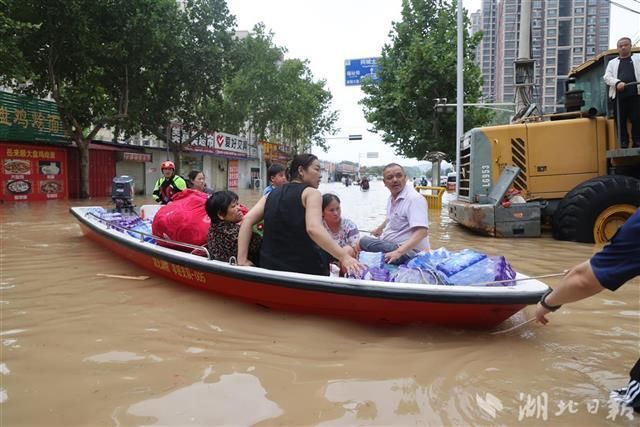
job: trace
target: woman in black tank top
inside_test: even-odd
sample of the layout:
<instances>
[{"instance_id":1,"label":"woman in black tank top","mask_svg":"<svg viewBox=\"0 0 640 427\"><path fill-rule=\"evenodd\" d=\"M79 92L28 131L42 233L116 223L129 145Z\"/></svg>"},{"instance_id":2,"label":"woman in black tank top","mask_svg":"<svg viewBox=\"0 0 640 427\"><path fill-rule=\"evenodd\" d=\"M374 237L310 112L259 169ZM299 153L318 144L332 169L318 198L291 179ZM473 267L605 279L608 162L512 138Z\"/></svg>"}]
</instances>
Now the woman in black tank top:
<instances>
[{"instance_id":1,"label":"woman in black tank top","mask_svg":"<svg viewBox=\"0 0 640 427\"><path fill-rule=\"evenodd\" d=\"M329 275L328 258L321 256L321 248L340 261L348 272L358 272L361 268L360 264L333 240L322 224L322 199L318 188L321 176L320 164L316 156L311 154L299 154L292 160L289 170L289 183L275 189L267 196L263 197L246 215L240 228L238 244L238 265L252 265L247 256L251 227L264 218L264 234L260 257L260 267L276 270L321 275Z\"/></svg>"}]
</instances>

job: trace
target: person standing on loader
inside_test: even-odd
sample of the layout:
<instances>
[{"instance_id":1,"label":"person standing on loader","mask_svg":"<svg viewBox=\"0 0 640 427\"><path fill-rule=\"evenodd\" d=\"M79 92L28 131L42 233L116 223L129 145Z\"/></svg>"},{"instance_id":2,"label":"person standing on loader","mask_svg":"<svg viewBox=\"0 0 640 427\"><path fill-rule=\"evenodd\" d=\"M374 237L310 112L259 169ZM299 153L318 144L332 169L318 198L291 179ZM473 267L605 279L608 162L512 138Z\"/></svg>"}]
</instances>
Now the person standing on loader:
<instances>
[{"instance_id":1,"label":"person standing on loader","mask_svg":"<svg viewBox=\"0 0 640 427\"><path fill-rule=\"evenodd\" d=\"M627 128L627 121L630 120L632 124L632 137L633 147L640 148L640 85L626 85L627 83L640 82L640 55L633 55L631 52L631 39L627 37L623 37L617 41L617 46L619 57L611 60L608 64L603 78L605 82L609 87L609 97L616 102L619 107L619 112L616 107L617 122L620 127L619 136L620 134L619 148L628 148L629 142Z\"/></svg>"}]
</instances>

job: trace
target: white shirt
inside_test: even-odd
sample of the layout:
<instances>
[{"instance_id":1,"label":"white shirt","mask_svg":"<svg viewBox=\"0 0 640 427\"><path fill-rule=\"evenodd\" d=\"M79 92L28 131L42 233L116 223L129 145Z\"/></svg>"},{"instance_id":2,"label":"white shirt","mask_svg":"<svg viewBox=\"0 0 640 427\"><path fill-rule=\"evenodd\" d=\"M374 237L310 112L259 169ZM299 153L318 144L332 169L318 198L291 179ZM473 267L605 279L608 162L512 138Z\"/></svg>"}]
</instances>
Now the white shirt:
<instances>
[{"instance_id":1,"label":"white shirt","mask_svg":"<svg viewBox=\"0 0 640 427\"><path fill-rule=\"evenodd\" d=\"M417 227L421 227L428 228L428 215L427 204L425 198L410 186L405 184L404 188L396 197L390 196L387 205L387 223L381 236L381 239L401 245L409 239ZM429 248L429 242L428 238L424 238L412 249L419 251L424 250Z\"/></svg>"},{"instance_id":2,"label":"white shirt","mask_svg":"<svg viewBox=\"0 0 640 427\"><path fill-rule=\"evenodd\" d=\"M621 80L617 78L618 74L618 70L620 62L619 58L613 58L608 64L603 78L605 82L609 87L609 98L615 99L617 92L614 86ZM632 54L631 59L633 64L636 81L640 82L640 55L636 54ZM640 94L640 85L637 85L638 94Z\"/></svg>"}]
</instances>

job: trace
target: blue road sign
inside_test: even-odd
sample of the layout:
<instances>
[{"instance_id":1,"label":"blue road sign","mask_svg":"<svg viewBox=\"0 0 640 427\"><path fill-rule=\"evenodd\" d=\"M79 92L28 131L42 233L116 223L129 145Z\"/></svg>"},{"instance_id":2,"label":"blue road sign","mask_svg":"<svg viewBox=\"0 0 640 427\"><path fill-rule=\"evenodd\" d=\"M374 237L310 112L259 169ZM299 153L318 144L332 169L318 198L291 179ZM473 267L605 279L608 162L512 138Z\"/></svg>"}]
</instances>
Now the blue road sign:
<instances>
[{"instance_id":1,"label":"blue road sign","mask_svg":"<svg viewBox=\"0 0 640 427\"><path fill-rule=\"evenodd\" d=\"M355 59L345 60L345 82L346 86L361 85L362 79L369 76L373 81L378 81L379 79L377 72L378 67L377 62L379 58L364 58L360 59Z\"/></svg>"}]
</instances>

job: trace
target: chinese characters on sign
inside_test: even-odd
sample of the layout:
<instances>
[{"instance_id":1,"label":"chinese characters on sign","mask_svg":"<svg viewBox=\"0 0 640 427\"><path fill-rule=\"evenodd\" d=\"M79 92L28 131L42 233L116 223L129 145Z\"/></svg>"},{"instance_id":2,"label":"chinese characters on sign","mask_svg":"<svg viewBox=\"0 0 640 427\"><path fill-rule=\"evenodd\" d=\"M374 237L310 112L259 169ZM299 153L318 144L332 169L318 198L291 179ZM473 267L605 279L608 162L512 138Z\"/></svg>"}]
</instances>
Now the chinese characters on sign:
<instances>
[{"instance_id":1,"label":"chinese characters on sign","mask_svg":"<svg viewBox=\"0 0 640 427\"><path fill-rule=\"evenodd\" d=\"M193 139L189 141L197 132L188 132L182 129L178 123L171 126L171 142L185 145L185 149L192 151L213 153L222 157L243 159L248 157L257 158L257 151L254 147L250 147L250 145L245 137L219 132L204 132Z\"/></svg>"},{"instance_id":2,"label":"chinese characters on sign","mask_svg":"<svg viewBox=\"0 0 640 427\"><path fill-rule=\"evenodd\" d=\"M288 151L288 147L280 144L264 141L259 142L263 147L264 161L273 161L282 163L286 163L291 157L291 155Z\"/></svg>"},{"instance_id":3,"label":"chinese characters on sign","mask_svg":"<svg viewBox=\"0 0 640 427\"><path fill-rule=\"evenodd\" d=\"M236 160L229 160L228 163L228 188L237 188L238 186L239 172L238 165L238 161Z\"/></svg>"},{"instance_id":4,"label":"chinese characters on sign","mask_svg":"<svg viewBox=\"0 0 640 427\"><path fill-rule=\"evenodd\" d=\"M375 82L379 81L378 70L378 63L379 58L364 58L358 59L345 60L345 86L354 86L361 85L364 78L369 78Z\"/></svg>"},{"instance_id":5,"label":"chinese characters on sign","mask_svg":"<svg viewBox=\"0 0 640 427\"><path fill-rule=\"evenodd\" d=\"M0 140L42 141L57 142L67 142L62 121L54 102L30 98L0 91Z\"/></svg>"},{"instance_id":6,"label":"chinese characters on sign","mask_svg":"<svg viewBox=\"0 0 640 427\"><path fill-rule=\"evenodd\" d=\"M152 155L148 153L121 152L118 152L118 159L123 161L146 162L152 162Z\"/></svg>"},{"instance_id":7,"label":"chinese characters on sign","mask_svg":"<svg viewBox=\"0 0 640 427\"><path fill-rule=\"evenodd\" d=\"M28 201L58 199L65 199L67 194L65 170L66 166L66 151L62 149L29 145L2 145L0 152L0 180L2 187L0 194L0 200L7 201Z\"/></svg>"}]
</instances>

